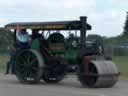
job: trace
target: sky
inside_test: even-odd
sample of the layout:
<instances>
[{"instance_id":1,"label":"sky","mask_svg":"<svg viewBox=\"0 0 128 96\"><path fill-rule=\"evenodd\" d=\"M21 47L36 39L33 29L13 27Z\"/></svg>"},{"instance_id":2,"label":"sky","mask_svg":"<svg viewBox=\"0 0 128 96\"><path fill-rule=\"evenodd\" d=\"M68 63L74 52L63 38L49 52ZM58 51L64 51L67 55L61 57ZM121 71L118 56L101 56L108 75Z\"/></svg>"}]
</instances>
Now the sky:
<instances>
[{"instance_id":1,"label":"sky","mask_svg":"<svg viewBox=\"0 0 128 96\"><path fill-rule=\"evenodd\" d=\"M128 10L128 0L0 0L0 27L2 27L7 24L11 22L29 22L54 21L73 20L79 20L79 17L82 16L87 16L88 18L88 23L92 25L92 30L87 32L90 34L97 34L110 37L120 35L123 31L124 24L126 17L126 13Z\"/></svg>"}]
</instances>

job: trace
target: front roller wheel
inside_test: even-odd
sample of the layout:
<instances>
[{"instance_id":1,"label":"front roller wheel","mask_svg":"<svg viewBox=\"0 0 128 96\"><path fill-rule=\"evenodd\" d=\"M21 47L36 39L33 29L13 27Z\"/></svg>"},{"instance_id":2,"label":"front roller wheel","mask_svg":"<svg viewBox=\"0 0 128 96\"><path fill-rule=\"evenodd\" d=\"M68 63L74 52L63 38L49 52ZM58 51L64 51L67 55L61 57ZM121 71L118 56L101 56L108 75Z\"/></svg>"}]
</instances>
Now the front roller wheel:
<instances>
[{"instance_id":1,"label":"front roller wheel","mask_svg":"<svg viewBox=\"0 0 128 96\"><path fill-rule=\"evenodd\" d=\"M16 76L19 80L20 82L25 83L39 83L42 76L42 69L44 65L44 62L42 57L37 51L33 50L25 50L21 52L17 55L16 60L16 67L15 65L16 71Z\"/></svg>"},{"instance_id":2,"label":"front roller wheel","mask_svg":"<svg viewBox=\"0 0 128 96\"><path fill-rule=\"evenodd\" d=\"M114 86L118 80L119 74L119 73L116 66L111 61L105 60L92 60L88 65L88 72L84 70L86 69L83 63L79 71L78 78L82 85L85 86L92 87L105 88Z\"/></svg>"}]
</instances>

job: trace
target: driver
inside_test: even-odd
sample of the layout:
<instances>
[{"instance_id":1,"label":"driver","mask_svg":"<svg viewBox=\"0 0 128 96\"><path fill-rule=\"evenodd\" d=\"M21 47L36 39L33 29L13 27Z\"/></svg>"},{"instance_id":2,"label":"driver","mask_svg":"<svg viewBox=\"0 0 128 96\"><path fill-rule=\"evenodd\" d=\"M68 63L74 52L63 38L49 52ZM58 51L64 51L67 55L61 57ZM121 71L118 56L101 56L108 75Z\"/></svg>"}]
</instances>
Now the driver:
<instances>
[{"instance_id":1,"label":"driver","mask_svg":"<svg viewBox=\"0 0 128 96\"><path fill-rule=\"evenodd\" d=\"M22 29L16 32L16 40L17 38L16 43L16 49L20 50L21 49L28 49L30 47L29 42L29 36L27 32L26 33L26 29Z\"/></svg>"}]
</instances>

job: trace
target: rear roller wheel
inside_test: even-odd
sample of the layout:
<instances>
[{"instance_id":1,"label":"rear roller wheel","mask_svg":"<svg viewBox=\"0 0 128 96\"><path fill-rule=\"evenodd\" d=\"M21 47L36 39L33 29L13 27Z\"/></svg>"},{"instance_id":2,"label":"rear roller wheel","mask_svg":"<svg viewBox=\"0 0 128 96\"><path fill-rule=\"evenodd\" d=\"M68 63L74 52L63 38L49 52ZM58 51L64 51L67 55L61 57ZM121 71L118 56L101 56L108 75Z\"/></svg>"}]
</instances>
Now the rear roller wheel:
<instances>
[{"instance_id":1,"label":"rear roller wheel","mask_svg":"<svg viewBox=\"0 0 128 96\"><path fill-rule=\"evenodd\" d=\"M85 71L84 64L82 64L83 66L81 66L80 71L82 72L79 72L78 77L79 80L83 86L94 87L102 88L111 87L115 85L118 80L119 74L119 73L116 66L110 61L102 60L98 60L100 61L91 61L88 65L88 72Z\"/></svg>"},{"instance_id":2,"label":"rear roller wheel","mask_svg":"<svg viewBox=\"0 0 128 96\"><path fill-rule=\"evenodd\" d=\"M20 82L25 83L39 83L40 80L42 76L42 69L44 65L43 59L42 57L37 51L33 50L25 50L21 52L17 55L16 60L16 67L15 65L16 71L16 76L19 80Z\"/></svg>"}]
</instances>

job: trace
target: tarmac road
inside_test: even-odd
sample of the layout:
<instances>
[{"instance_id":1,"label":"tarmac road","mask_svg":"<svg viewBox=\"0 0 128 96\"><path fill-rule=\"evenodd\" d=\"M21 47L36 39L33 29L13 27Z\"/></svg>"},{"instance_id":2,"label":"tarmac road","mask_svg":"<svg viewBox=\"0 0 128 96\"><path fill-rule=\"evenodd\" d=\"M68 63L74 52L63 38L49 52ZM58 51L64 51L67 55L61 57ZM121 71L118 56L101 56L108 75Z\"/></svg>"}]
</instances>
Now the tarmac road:
<instances>
[{"instance_id":1,"label":"tarmac road","mask_svg":"<svg viewBox=\"0 0 128 96\"><path fill-rule=\"evenodd\" d=\"M32 85L20 84L16 78L15 76L11 76L7 75L8 76L2 75L0 75L0 96L128 96L128 81L124 80L120 80L113 88L97 88L99 89L91 88L83 88L80 84L76 77L72 77L65 79L61 82L57 84L47 84L42 81L41 83L36 85Z\"/></svg>"}]
</instances>

